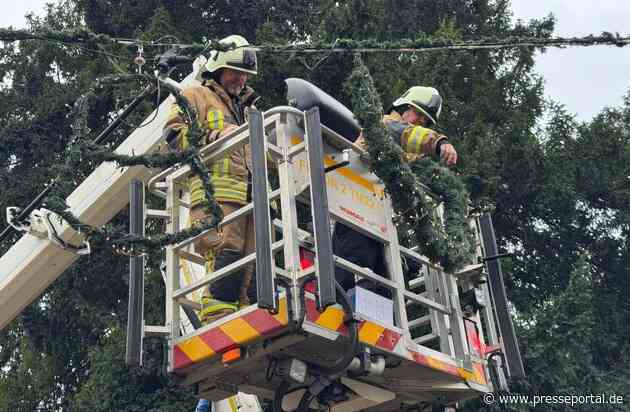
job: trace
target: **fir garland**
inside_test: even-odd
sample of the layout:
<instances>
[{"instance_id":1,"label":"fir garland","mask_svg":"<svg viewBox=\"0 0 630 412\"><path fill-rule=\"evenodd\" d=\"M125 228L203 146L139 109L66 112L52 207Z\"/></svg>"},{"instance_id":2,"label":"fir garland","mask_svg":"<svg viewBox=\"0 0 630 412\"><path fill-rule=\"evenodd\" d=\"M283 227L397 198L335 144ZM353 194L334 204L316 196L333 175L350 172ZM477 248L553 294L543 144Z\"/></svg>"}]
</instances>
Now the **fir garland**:
<instances>
[{"instance_id":1,"label":"fir garland","mask_svg":"<svg viewBox=\"0 0 630 412\"><path fill-rule=\"evenodd\" d=\"M469 196L464 181L451 170L428 158L421 158L411 163L411 169L428 188L433 193L440 197L444 204L444 230L439 231L438 239L429 246L433 246L437 249L433 253L440 257L440 262L446 270L458 269L473 261L474 251L474 238L467 221Z\"/></svg>"},{"instance_id":2,"label":"fir garland","mask_svg":"<svg viewBox=\"0 0 630 412\"><path fill-rule=\"evenodd\" d=\"M350 51L361 52L414 52L448 50L464 50L487 49L522 47L552 47L575 46L612 45L623 47L630 44L630 37L622 37L618 34L604 32L598 36L590 35L582 37L559 37L551 38L524 36L510 36L501 38L496 36L482 37L466 40L455 40L451 38L420 34L414 39L401 39L393 41L384 41L373 38L360 40L341 38L337 39L332 43L317 40L307 43L285 45L275 44L262 44L255 47L262 51L273 52L346 52Z\"/></svg>"},{"instance_id":3,"label":"fir garland","mask_svg":"<svg viewBox=\"0 0 630 412\"><path fill-rule=\"evenodd\" d=\"M604 31L599 36L591 35L580 37L556 37L510 36L504 37L488 36L465 40L454 40L450 38L432 36L420 33L415 38L386 41L375 39L358 40L346 38L340 38L332 42L314 40L308 43L292 44L265 43L250 46L262 52L283 53L296 53L343 52L353 51L366 52L414 52L448 50L466 50L523 47L551 47L613 45L621 48L630 44L630 37L623 37L618 34ZM199 53L209 50L227 51L235 48L236 44L225 44L215 40L209 40L203 44L173 44L145 41L137 39L121 39L91 32L83 27L61 30L40 29L34 31L0 28L0 41L41 40L55 41L65 43L79 43L109 45L120 44L132 46L141 45L148 47L179 47L191 54Z\"/></svg>"},{"instance_id":4,"label":"fir garland","mask_svg":"<svg viewBox=\"0 0 630 412\"><path fill-rule=\"evenodd\" d=\"M384 183L398 218L398 227L403 239L407 237L414 243L420 246L422 253L434 261L438 262L448 271L453 271L471 262L473 258L473 239L466 221L468 196L463 182L451 171L427 158L421 159L410 165L401 161L404 151L393 142L382 122L383 115L382 104L369 71L358 53L354 56L354 68L345 85L352 97L353 110L362 125L369 157L368 162L371 169ZM438 205L424 190L423 185L443 199L445 206L444 227L432 215Z\"/></svg>"}]
</instances>

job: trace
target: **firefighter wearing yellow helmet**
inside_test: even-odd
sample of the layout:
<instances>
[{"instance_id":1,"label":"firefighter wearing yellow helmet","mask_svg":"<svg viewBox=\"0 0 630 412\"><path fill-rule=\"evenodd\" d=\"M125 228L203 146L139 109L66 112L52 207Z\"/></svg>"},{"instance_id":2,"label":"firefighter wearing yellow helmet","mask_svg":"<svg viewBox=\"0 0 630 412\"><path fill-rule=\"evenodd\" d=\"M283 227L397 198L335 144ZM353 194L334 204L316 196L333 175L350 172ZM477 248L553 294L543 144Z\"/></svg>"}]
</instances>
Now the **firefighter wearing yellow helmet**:
<instances>
[{"instance_id":1,"label":"firefighter wearing yellow helmet","mask_svg":"<svg viewBox=\"0 0 630 412\"><path fill-rule=\"evenodd\" d=\"M187 88L181 92L195 108L204 131L203 146L221 138L246 121L247 109L253 106L258 97L246 83L250 75L256 75L258 70L256 54L244 37L232 34L219 42L234 48L224 51L212 51L201 73L202 84ZM248 144L207 165L215 192L214 196L226 215L248 203L251 165L251 152ZM219 269L254 251L253 217L250 213L223 227L219 233L210 233L195 242L195 251L205 257L207 274ZM253 262L239 273L231 275L212 283L204 294L200 315L202 323L206 324L234 312L241 306L249 304L248 293L253 278ZM171 146L183 151L188 145L186 124L181 115L181 108L175 103L165 126L165 134ZM210 219L202 204L206 200L203 184L199 177L193 176L188 182L191 199L191 209L190 214L193 225L202 223Z\"/></svg>"},{"instance_id":2,"label":"firefighter wearing yellow helmet","mask_svg":"<svg viewBox=\"0 0 630 412\"><path fill-rule=\"evenodd\" d=\"M407 90L404 94L394 101L388 114L384 116L383 121L397 142L403 149L407 156L407 160L413 160L419 156L437 155L448 165L454 165L457 161L457 153L452 145L448 141L447 137L429 129L437 125L442 109L442 99L438 91L433 87L415 86Z\"/></svg>"},{"instance_id":3,"label":"firefighter wearing yellow helmet","mask_svg":"<svg viewBox=\"0 0 630 412\"><path fill-rule=\"evenodd\" d=\"M442 109L442 99L439 93L435 88L422 86L414 86L409 89L397 99L393 103L387 114L383 117L383 122L396 142L405 151L405 160L411 161L421 156L437 155L448 165L454 165L457 161L457 153L453 145L449 143L447 137L430 129L437 125ZM362 135L356 143L364 144Z\"/></svg>"},{"instance_id":4,"label":"firefighter wearing yellow helmet","mask_svg":"<svg viewBox=\"0 0 630 412\"><path fill-rule=\"evenodd\" d=\"M440 158L448 165L454 165L457 161L457 152L446 136L429 129L437 124L442 110L442 99L438 91L432 87L414 86L393 102L392 106L382 120L395 142L404 150L404 160L411 161L423 156L430 156L434 155ZM338 223L335 227L333 238L333 253L361 267L368 268L380 275L387 276L382 265L383 260L381 244L350 228ZM336 279L346 290L354 286L354 275L342 268L336 268ZM389 297L389 290L376 287L369 281L365 281L360 285ZM365 140L370 137L361 135L355 144L365 146Z\"/></svg>"}]
</instances>

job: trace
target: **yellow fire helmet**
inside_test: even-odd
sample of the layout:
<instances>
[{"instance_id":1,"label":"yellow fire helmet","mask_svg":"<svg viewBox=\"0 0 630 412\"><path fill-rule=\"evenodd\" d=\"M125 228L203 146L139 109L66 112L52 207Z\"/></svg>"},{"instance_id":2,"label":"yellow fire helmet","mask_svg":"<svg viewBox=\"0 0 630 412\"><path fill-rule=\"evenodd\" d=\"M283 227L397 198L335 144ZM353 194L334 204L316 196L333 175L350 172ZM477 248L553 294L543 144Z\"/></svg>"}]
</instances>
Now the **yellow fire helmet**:
<instances>
[{"instance_id":1,"label":"yellow fire helmet","mask_svg":"<svg viewBox=\"0 0 630 412\"><path fill-rule=\"evenodd\" d=\"M407 90L403 95L393 102L393 107L396 107L404 105L410 105L426 115L433 124L437 124L442 108L442 99L439 93L434 87L415 86Z\"/></svg>"},{"instance_id":2,"label":"yellow fire helmet","mask_svg":"<svg viewBox=\"0 0 630 412\"><path fill-rule=\"evenodd\" d=\"M211 73L223 68L227 68L255 75L257 74L257 60L255 51L251 48L245 47L250 45L245 38L239 35L231 35L219 41L219 42L226 45L235 44L237 48L226 51L212 51L205 65L205 73Z\"/></svg>"}]
</instances>

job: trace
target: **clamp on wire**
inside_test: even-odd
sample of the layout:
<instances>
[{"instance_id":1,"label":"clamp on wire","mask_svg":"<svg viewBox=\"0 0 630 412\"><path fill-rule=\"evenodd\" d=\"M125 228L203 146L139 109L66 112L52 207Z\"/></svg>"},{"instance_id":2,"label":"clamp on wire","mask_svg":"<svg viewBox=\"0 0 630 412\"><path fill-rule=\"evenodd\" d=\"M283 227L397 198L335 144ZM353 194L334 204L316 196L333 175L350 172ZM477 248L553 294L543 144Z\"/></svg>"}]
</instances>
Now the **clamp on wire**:
<instances>
[{"instance_id":1,"label":"clamp on wire","mask_svg":"<svg viewBox=\"0 0 630 412\"><path fill-rule=\"evenodd\" d=\"M91 248L89 242L84 240L82 243L84 247L79 247L71 244L67 242L60 238L51 220L52 212L47 211L43 211L43 216L41 216L44 224L46 226L49 240L61 248L75 253L78 255L87 255L91 253Z\"/></svg>"},{"instance_id":2,"label":"clamp on wire","mask_svg":"<svg viewBox=\"0 0 630 412\"><path fill-rule=\"evenodd\" d=\"M28 232L30 228L30 224L25 224L17 220L17 216L20 214L21 210L19 207L6 207L6 220L8 224L18 232Z\"/></svg>"},{"instance_id":3,"label":"clamp on wire","mask_svg":"<svg viewBox=\"0 0 630 412\"><path fill-rule=\"evenodd\" d=\"M138 45L138 55L134 58L134 62L138 67L138 74L142 74L142 69L145 64L146 64L146 60L144 56L144 51L143 44L141 43L139 44Z\"/></svg>"}]
</instances>

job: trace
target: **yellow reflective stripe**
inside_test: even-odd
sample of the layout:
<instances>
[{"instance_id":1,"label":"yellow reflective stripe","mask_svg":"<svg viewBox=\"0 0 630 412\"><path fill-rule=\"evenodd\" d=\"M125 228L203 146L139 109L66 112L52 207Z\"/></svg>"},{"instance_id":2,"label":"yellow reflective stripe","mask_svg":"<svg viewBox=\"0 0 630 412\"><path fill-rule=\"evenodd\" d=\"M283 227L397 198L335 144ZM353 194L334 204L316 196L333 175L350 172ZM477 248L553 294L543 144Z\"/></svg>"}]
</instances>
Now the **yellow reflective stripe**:
<instances>
[{"instance_id":1,"label":"yellow reflective stripe","mask_svg":"<svg viewBox=\"0 0 630 412\"><path fill-rule=\"evenodd\" d=\"M228 398L228 402L231 410L231 412L238 412L239 407L238 406L236 400L237 395L231 396L233 397Z\"/></svg>"},{"instance_id":2,"label":"yellow reflective stripe","mask_svg":"<svg viewBox=\"0 0 630 412\"><path fill-rule=\"evenodd\" d=\"M179 116L184 111L176 104L172 104L169 110L169 119L175 117Z\"/></svg>"},{"instance_id":3,"label":"yellow reflective stripe","mask_svg":"<svg viewBox=\"0 0 630 412\"><path fill-rule=\"evenodd\" d=\"M244 181L233 177L227 176L212 176L211 179L213 184L217 185L221 185L225 187L231 187L239 189L246 189L248 184Z\"/></svg>"},{"instance_id":4,"label":"yellow reflective stripe","mask_svg":"<svg viewBox=\"0 0 630 412\"><path fill-rule=\"evenodd\" d=\"M188 184L189 188L189 190L193 190L198 188L203 187L203 183L200 177L196 176L192 176L189 180Z\"/></svg>"},{"instance_id":5,"label":"yellow reflective stripe","mask_svg":"<svg viewBox=\"0 0 630 412\"><path fill-rule=\"evenodd\" d=\"M412 137L415 130L414 128L408 128L403 131L402 135L401 140L403 151L408 152L411 150L411 137Z\"/></svg>"},{"instance_id":6,"label":"yellow reflective stripe","mask_svg":"<svg viewBox=\"0 0 630 412\"><path fill-rule=\"evenodd\" d=\"M222 162L219 162L212 165L213 172L211 175L211 181L215 190L214 196L217 198L234 200L241 202L246 202L247 198L247 182L230 176L221 176L214 172L216 170L221 171ZM206 200L205 191L202 180L197 176L191 176L188 181L188 186L190 193L191 206L195 206Z\"/></svg>"},{"instance_id":7,"label":"yellow reflective stripe","mask_svg":"<svg viewBox=\"0 0 630 412\"><path fill-rule=\"evenodd\" d=\"M226 158L223 159L223 172L226 177L229 173L230 161L230 159L226 157Z\"/></svg>"},{"instance_id":8,"label":"yellow reflective stripe","mask_svg":"<svg viewBox=\"0 0 630 412\"><path fill-rule=\"evenodd\" d=\"M246 194L223 192L224 191L216 190L218 191L214 194L216 198L221 200L233 202L241 204L246 204L247 199Z\"/></svg>"},{"instance_id":9,"label":"yellow reflective stripe","mask_svg":"<svg viewBox=\"0 0 630 412\"><path fill-rule=\"evenodd\" d=\"M211 129L215 129L214 125L215 117L215 111L209 111L207 115L208 127Z\"/></svg>"},{"instance_id":10,"label":"yellow reflective stripe","mask_svg":"<svg viewBox=\"0 0 630 412\"><path fill-rule=\"evenodd\" d=\"M222 111L216 110L211 110L207 112L207 117L208 127L212 130L222 130L224 127L224 115Z\"/></svg>"},{"instance_id":11,"label":"yellow reflective stripe","mask_svg":"<svg viewBox=\"0 0 630 412\"><path fill-rule=\"evenodd\" d=\"M411 150L412 153L420 153L422 138L420 137L421 131L422 130L418 127L414 127L412 135L410 139L410 144L412 145Z\"/></svg>"},{"instance_id":12,"label":"yellow reflective stripe","mask_svg":"<svg viewBox=\"0 0 630 412\"><path fill-rule=\"evenodd\" d=\"M217 162L212 163L212 167L211 172L213 176L220 176L221 174L221 169L219 161L215 161Z\"/></svg>"},{"instance_id":13,"label":"yellow reflective stripe","mask_svg":"<svg viewBox=\"0 0 630 412\"><path fill-rule=\"evenodd\" d=\"M408 152L416 154L421 154L422 148L422 144L428 135L429 129L417 126L419 127L413 127L413 131L407 143Z\"/></svg>"},{"instance_id":14,"label":"yellow reflective stripe","mask_svg":"<svg viewBox=\"0 0 630 412\"><path fill-rule=\"evenodd\" d=\"M224 116L223 112L219 111L218 114L218 125L217 129L219 130L223 130L224 126Z\"/></svg>"},{"instance_id":15,"label":"yellow reflective stripe","mask_svg":"<svg viewBox=\"0 0 630 412\"><path fill-rule=\"evenodd\" d=\"M179 130L179 132L177 138L177 143L180 150L185 150L189 145L188 139L187 137L188 131L188 127L184 127Z\"/></svg>"},{"instance_id":16,"label":"yellow reflective stripe","mask_svg":"<svg viewBox=\"0 0 630 412\"><path fill-rule=\"evenodd\" d=\"M234 304L226 303L221 303L206 307L205 307L199 312L202 317L213 313L225 310L230 310L234 311L238 310L238 306Z\"/></svg>"},{"instance_id":17,"label":"yellow reflective stripe","mask_svg":"<svg viewBox=\"0 0 630 412\"><path fill-rule=\"evenodd\" d=\"M245 202L247 199L247 186L245 182L244 182L229 178L219 178L213 179L213 183L215 190L215 197L220 198L234 199L240 201Z\"/></svg>"},{"instance_id":18,"label":"yellow reflective stripe","mask_svg":"<svg viewBox=\"0 0 630 412\"><path fill-rule=\"evenodd\" d=\"M212 175L217 177L224 176L228 176L231 174L229 173L230 167L230 161L229 157L225 157L225 158L218 160L213 163L212 162L211 171Z\"/></svg>"},{"instance_id":19,"label":"yellow reflective stripe","mask_svg":"<svg viewBox=\"0 0 630 412\"><path fill-rule=\"evenodd\" d=\"M190 201L192 206L195 206L205 200L205 192L202 180L197 176L191 176L188 181L188 186L190 194Z\"/></svg>"},{"instance_id":20,"label":"yellow reflective stripe","mask_svg":"<svg viewBox=\"0 0 630 412\"><path fill-rule=\"evenodd\" d=\"M246 195L246 191L242 190L239 190L239 188L221 187L220 186L215 188L215 196L224 197L219 195L229 195L228 197L244 198Z\"/></svg>"}]
</instances>

